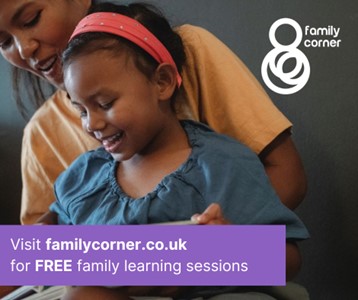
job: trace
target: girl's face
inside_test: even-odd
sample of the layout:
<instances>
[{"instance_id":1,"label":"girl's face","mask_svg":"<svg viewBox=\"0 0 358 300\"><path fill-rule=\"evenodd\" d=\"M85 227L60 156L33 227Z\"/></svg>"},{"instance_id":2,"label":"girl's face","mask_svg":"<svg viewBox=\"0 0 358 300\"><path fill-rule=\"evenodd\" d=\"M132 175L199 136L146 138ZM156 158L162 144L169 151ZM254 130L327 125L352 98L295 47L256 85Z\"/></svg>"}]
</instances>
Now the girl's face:
<instances>
[{"instance_id":1,"label":"girl's face","mask_svg":"<svg viewBox=\"0 0 358 300\"><path fill-rule=\"evenodd\" d=\"M78 57L65 68L64 80L66 89L70 96L73 105L79 110L84 130L101 142L105 149L118 161L125 161L137 155L145 155L156 149L167 136L165 123L172 112L168 101L173 91L166 93L162 85L159 75L155 73L152 79L148 79L135 65L133 58L128 53L114 54L107 50L98 50L98 51Z\"/></svg>"},{"instance_id":2,"label":"girl's face","mask_svg":"<svg viewBox=\"0 0 358 300\"><path fill-rule=\"evenodd\" d=\"M73 30L81 18L85 16L92 1L90 0L0 0L0 49L2 56L13 65L31 72L43 78L58 87L63 88L63 80L60 56Z\"/></svg>"}]
</instances>

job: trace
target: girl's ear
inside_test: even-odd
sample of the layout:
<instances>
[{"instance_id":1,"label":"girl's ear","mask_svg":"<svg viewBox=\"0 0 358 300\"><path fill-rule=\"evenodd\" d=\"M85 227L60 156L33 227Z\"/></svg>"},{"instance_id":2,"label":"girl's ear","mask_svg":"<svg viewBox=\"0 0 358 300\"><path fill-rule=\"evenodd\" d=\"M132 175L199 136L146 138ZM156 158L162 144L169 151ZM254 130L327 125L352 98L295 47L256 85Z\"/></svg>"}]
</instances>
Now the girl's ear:
<instances>
[{"instance_id":1,"label":"girl's ear","mask_svg":"<svg viewBox=\"0 0 358 300\"><path fill-rule=\"evenodd\" d=\"M90 0L80 0L77 2L81 2L82 6L83 4L84 6L87 10L89 10L92 4L92 1Z\"/></svg>"},{"instance_id":2,"label":"girl's ear","mask_svg":"<svg viewBox=\"0 0 358 300\"><path fill-rule=\"evenodd\" d=\"M155 75L155 83L157 84L159 91L159 99L162 100L169 100L172 96L177 86L176 71L175 67L173 65L166 63L162 63L157 67Z\"/></svg>"}]
</instances>

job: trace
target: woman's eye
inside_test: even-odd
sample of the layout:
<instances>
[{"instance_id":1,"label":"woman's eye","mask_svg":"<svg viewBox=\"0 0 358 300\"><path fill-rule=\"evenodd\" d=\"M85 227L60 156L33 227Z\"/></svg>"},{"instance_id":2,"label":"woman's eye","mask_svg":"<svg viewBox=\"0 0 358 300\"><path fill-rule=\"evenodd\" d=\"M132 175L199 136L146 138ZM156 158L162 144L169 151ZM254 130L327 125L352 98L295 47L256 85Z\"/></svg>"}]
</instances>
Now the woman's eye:
<instances>
[{"instance_id":1,"label":"woman's eye","mask_svg":"<svg viewBox=\"0 0 358 300\"><path fill-rule=\"evenodd\" d=\"M75 102L71 101L72 106L78 111L81 118L83 118L87 116L87 111L82 106Z\"/></svg>"},{"instance_id":2,"label":"woman's eye","mask_svg":"<svg viewBox=\"0 0 358 300\"><path fill-rule=\"evenodd\" d=\"M5 50L11 46L11 42L12 40L13 39L9 38L5 40L0 42L0 48L3 50Z\"/></svg>"},{"instance_id":3,"label":"woman's eye","mask_svg":"<svg viewBox=\"0 0 358 300\"><path fill-rule=\"evenodd\" d=\"M41 15L41 11L40 11L36 13L35 17L33 17L30 21L26 22L25 22L24 26L27 27L32 27L38 23L40 19Z\"/></svg>"}]
</instances>

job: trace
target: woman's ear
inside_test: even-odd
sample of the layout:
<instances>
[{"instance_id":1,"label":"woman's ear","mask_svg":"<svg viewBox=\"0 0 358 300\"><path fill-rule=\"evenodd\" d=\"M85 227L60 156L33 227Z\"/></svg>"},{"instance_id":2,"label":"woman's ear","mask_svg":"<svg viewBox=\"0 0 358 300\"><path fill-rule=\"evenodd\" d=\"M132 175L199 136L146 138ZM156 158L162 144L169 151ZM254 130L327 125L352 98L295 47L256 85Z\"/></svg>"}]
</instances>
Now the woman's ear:
<instances>
[{"instance_id":1,"label":"woman's ear","mask_svg":"<svg viewBox=\"0 0 358 300\"><path fill-rule=\"evenodd\" d=\"M159 91L159 99L162 100L169 100L172 96L177 86L176 68L172 65L167 63L162 63L157 67L155 75L155 83L157 84Z\"/></svg>"}]
</instances>

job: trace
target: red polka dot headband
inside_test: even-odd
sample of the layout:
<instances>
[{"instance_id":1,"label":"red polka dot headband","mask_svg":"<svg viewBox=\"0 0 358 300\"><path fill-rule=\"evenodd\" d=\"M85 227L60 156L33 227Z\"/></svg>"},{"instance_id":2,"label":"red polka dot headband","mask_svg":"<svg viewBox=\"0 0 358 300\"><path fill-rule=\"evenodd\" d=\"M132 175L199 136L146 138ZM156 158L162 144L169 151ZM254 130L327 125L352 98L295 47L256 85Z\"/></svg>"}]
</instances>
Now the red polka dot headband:
<instances>
[{"instance_id":1,"label":"red polka dot headband","mask_svg":"<svg viewBox=\"0 0 358 300\"><path fill-rule=\"evenodd\" d=\"M163 44L145 27L136 20L134 19L120 14L107 12L100 12L91 14L82 19L76 27L69 41L70 41L79 34L90 32L104 32L113 34L124 38L132 42L144 50L154 58L159 63L168 63L174 66L176 71L177 85L180 87L182 80L175 63L171 55Z\"/></svg>"}]
</instances>

